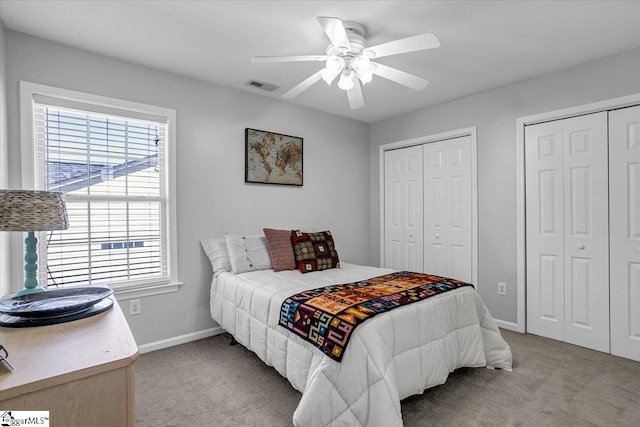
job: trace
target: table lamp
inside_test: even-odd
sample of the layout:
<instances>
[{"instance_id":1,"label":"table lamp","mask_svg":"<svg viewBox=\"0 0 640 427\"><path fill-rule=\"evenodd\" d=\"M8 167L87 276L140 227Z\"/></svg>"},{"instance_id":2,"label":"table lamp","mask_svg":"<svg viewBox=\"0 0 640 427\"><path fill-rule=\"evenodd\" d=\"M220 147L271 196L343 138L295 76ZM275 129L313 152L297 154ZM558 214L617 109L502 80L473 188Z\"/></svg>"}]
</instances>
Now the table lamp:
<instances>
[{"instance_id":1,"label":"table lamp","mask_svg":"<svg viewBox=\"0 0 640 427\"><path fill-rule=\"evenodd\" d=\"M63 230L68 228L68 219L65 204L61 193L44 191L10 190L0 190L0 231L25 231L29 233L25 241L25 277L24 288L17 292L16 296L45 291L47 290L40 286L37 279L37 240L34 231Z\"/></svg>"}]
</instances>

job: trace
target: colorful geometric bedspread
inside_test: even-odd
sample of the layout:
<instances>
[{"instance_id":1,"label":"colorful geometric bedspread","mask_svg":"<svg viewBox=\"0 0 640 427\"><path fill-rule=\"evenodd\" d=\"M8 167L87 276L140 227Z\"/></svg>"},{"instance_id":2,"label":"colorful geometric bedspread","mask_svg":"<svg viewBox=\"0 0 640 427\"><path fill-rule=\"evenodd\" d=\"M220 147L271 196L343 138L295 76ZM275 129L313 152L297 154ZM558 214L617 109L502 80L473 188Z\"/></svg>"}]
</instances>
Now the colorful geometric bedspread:
<instances>
[{"instance_id":1,"label":"colorful geometric bedspread","mask_svg":"<svg viewBox=\"0 0 640 427\"><path fill-rule=\"evenodd\" d=\"M306 291L287 298L282 304L279 324L313 344L334 360L340 362L352 332L360 324L370 318L398 307L420 301L438 294L462 287L472 285L456 280L433 275L402 271L361 281L339 285L333 285Z\"/></svg>"}]
</instances>

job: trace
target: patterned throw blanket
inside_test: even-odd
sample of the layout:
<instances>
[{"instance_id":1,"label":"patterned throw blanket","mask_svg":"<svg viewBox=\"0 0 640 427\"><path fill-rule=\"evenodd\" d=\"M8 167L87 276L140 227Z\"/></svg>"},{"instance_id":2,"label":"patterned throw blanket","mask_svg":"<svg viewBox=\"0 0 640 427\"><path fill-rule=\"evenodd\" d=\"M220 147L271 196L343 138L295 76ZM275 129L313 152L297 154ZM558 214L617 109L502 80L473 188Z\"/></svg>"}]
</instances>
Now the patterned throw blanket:
<instances>
[{"instance_id":1,"label":"patterned throw blanket","mask_svg":"<svg viewBox=\"0 0 640 427\"><path fill-rule=\"evenodd\" d=\"M370 318L398 307L420 301L435 295L465 286L473 286L457 280L432 275L403 271L347 284L328 286L306 291L287 298L282 304L279 324L313 344L334 360L340 362L350 337L356 326Z\"/></svg>"}]
</instances>

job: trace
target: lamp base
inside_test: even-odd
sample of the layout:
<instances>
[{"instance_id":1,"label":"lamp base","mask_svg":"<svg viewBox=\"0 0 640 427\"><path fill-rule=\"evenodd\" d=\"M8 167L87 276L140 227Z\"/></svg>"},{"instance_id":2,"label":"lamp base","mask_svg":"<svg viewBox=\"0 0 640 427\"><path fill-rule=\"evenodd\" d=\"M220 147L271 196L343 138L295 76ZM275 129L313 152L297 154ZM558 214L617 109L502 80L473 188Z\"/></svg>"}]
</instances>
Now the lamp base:
<instances>
[{"instance_id":1,"label":"lamp base","mask_svg":"<svg viewBox=\"0 0 640 427\"><path fill-rule=\"evenodd\" d=\"M18 296L47 291L46 289L39 285L37 278L37 272L38 266L37 262L38 258L37 253L37 243L38 241L36 237L34 231L29 231L26 239L25 240L25 280L23 288L14 295Z\"/></svg>"},{"instance_id":2,"label":"lamp base","mask_svg":"<svg viewBox=\"0 0 640 427\"><path fill-rule=\"evenodd\" d=\"M37 285L39 286L37 286L33 288L23 288L16 293L15 296L20 296L35 293L41 292L45 292L47 290L41 286Z\"/></svg>"}]
</instances>

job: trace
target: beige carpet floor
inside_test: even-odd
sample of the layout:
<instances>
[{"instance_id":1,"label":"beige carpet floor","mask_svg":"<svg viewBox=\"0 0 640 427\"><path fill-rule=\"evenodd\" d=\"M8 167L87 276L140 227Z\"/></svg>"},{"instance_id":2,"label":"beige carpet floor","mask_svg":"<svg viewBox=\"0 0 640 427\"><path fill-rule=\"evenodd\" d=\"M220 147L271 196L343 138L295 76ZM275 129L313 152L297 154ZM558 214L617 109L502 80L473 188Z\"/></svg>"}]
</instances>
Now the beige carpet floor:
<instances>
[{"instance_id":1,"label":"beige carpet floor","mask_svg":"<svg viewBox=\"0 0 640 427\"><path fill-rule=\"evenodd\" d=\"M544 338L503 330L503 336L510 345L514 356L514 371L510 373L479 368L466 368L455 371L444 384L402 401L404 426L640 426L640 363ZM230 335L222 334L217 336L142 355L136 363L136 419L138 427L180 426L292 426L292 415L301 397L284 378L241 345L229 346Z\"/></svg>"}]
</instances>

